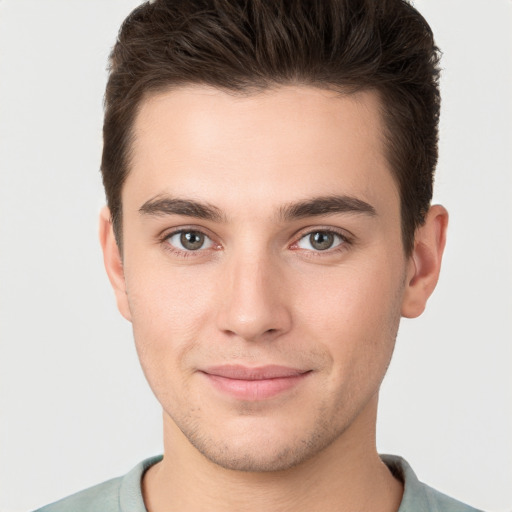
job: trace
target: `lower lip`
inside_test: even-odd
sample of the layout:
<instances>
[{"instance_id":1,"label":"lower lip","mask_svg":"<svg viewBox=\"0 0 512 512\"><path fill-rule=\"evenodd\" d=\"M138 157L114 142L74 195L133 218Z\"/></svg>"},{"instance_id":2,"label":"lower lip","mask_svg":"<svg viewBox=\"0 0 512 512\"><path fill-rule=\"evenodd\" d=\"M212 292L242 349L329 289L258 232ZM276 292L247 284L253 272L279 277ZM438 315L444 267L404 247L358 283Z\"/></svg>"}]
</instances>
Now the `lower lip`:
<instances>
[{"instance_id":1,"label":"lower lip","mask_svg":"<svg viewBox=\"0 0 512 512\"><path fill-rule=\"evenodd\" d=\"M265 379L248 380L235 379L204 373L214 387L224 393L241 400L254 401L269 399L274 397L292 389L298 385L305 379L310 372L291 376Z\"/></svg>"}]
</instances>

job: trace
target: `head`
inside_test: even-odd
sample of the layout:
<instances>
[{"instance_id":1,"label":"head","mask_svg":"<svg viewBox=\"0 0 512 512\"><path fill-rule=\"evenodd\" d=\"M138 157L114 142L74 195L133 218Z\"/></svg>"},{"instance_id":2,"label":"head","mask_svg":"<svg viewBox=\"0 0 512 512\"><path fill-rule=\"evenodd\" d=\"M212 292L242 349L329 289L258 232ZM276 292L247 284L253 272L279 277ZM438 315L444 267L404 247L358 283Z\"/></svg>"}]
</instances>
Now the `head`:
<instances>
[{"instance_id":1,"label":"head","mask_svg":"<svg viewBox=\"0 0 512 512\"><path fill-rule=\"evenodd\" d=\"M134 121L141 104L152 94L190 84L208 85L236 95L246 96L282 85L301 85L339 92L342 96L365 90L374 91L379 98L388 161L400 193L403 246L406 254L412 252L415 229L422 224L431 201L436 162L440 100L438 85L439 55L429 26L422 16L404 0L330 0L285 2L214 0L209 1L183 0L158 0L135 9L124 22L111 55L110 74L105 97L104 144L102 164L103 181L118 243L122 245L122 188L130 169Z\"/></svg>"},{"instance_id":2,"label":"head","mask_svg":"<svg viewBox=\"0 0 512 512\"><path fill-rule=\"evenodd\" d=\"M107 89L103 172L109 208L102 216L101 234L106 266L122 314L133 323L135 341L144 372L165 413L167 437L194 458L198 453L225 468L249 471L275 471L297 466L336 445L340 453L367 448L374 434L377 394L392 354L400 317L420 314L438 279L447 217L442 207L429 207L436 150L438 105L436 52L427 24L409 5L400 1L321 0L312 9L311 2L165 1L159 0L136 9L124 24L112 57L112 70Z\"/></svg>"}]
</instances>

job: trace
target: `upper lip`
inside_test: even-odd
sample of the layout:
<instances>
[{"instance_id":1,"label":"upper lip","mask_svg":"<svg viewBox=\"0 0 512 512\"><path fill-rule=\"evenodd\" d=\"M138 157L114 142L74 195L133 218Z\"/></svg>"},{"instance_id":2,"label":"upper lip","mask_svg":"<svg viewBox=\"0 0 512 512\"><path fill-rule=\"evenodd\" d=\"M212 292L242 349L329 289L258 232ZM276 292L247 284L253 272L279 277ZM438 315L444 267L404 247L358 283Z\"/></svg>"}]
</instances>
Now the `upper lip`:
<instances>
[{"instance_id":1,"label":"upper lip","mask_svg":"<svg viewBox=\"0 0 512 512\"><path fill-rule=\"evenodd\" d=\"M295 368L277 365L270 365L254 367L249 367L241 365L221 365L219 366L214 366L203 369L202 371L207 374L220 377L238 380L260 380L292 377L301 375L309 371Z\"/></svg>"}]
</instances>

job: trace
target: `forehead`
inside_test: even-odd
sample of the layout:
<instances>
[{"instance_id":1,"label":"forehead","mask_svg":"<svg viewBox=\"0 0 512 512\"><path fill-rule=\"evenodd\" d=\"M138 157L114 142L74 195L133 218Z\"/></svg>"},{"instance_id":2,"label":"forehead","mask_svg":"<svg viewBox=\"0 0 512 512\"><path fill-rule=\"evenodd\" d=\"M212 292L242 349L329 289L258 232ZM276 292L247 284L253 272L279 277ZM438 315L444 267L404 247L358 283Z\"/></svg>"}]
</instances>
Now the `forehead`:
<instances>
[{"instance_id":1,"label":"forehead","mask_svg":"<svg viewBox=\"0 0 512 512\"><path fill-rule=\"evenodd\" d=\"M364 200L373 200L377 196L399 197L383 151L383 131L378 96L370 91L347 95L305 86L285 86L251 95L237 95L206 86L189 86L152 95L144 100L135 121L131 165L123 202L130 197L140 205L150 197L164 193L205 199L222 207L229 193L232 203L235 190L242 203L252 199L254 206L268 204L270 197L277 203L301 199L308 194L327 195L334 193L355 195Z\"/></svg>"}]
</instances>

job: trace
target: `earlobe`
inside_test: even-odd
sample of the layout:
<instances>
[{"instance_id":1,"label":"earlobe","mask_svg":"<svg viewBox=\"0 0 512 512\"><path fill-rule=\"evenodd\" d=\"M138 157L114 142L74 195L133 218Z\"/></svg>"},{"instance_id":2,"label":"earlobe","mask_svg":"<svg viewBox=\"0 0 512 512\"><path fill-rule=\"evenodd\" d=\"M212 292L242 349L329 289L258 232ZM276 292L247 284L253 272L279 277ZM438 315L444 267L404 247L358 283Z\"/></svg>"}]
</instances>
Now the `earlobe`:
<instances>
[{"instance_id":1,"label":"earlobe","mask_svg":"<svg viewBox=\"0 0 512 512\"><path fill-rule=\"evenodd\" d=\"M122 258L115 238L111 219L110 210L105 205L100 212L99 225L99 236L102 249L105 268L116 297L117 305L120 312L127 320L131 321L131 317L126 290L126 286Z\"/></svg>"},{"instance_id":2,"label":"earlobe","mask_svg":"<svg viewBox=\"0 0 512 512\"><path fill-rule=\"evenodd\" d=\"M439 204L431 207L426 217L425 223L416 230L413 252L409 258L408 271L406 279L404 296L402 304L402 316L409 318L414 318L420 315L424 310L428 299L434 290L439 277L443 253L445 245L448 220L448 211Z\"/></svg>"}]
</instances>

